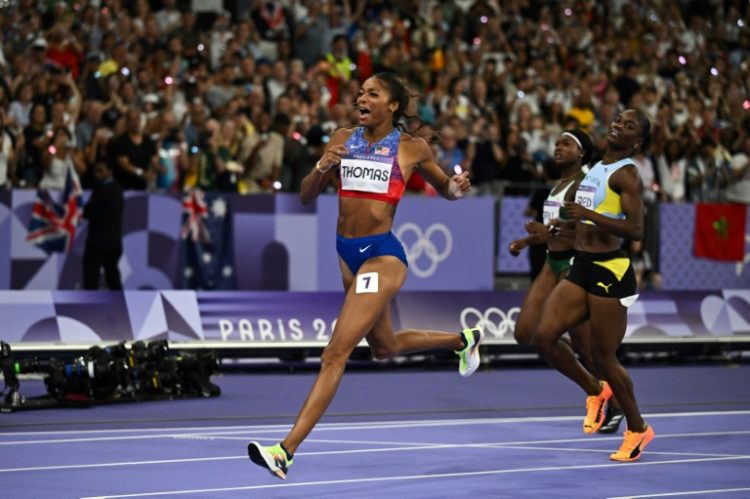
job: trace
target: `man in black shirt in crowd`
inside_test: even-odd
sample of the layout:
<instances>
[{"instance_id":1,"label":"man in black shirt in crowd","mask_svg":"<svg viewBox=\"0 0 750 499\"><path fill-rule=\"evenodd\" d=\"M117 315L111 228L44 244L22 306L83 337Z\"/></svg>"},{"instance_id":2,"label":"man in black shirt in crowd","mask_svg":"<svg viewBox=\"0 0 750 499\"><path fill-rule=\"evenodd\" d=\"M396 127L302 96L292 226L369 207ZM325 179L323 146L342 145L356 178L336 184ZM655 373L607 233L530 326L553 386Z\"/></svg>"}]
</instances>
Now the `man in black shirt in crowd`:
<instances>
[{"instance_id":1,"label":"man in black shirt in crowd","mask_svg":"<svg viewBox=\"0 0 750 499\"><path fill-rule=\"evenodd\" d=\"M83 288L89 290L99 289L101 271L103 267L108 290L122 290L122 285L118 262L122 254L122 224L124 203L122 189L113 179L111 166L104 161L97 161L94 168L94 174L96 182L89 200L84 209L84 217L89 221L87 239L83 259Z\"/></svg>"},{"instance_id":2,"label":"man in black shirt in crowd","mask_svg":"<svg viewBox=\"0 0 750 499\"><path fill-rule=\"evenodd\" d=\"M112 154L115 166L114 174L115 180L119 183L123 190L145 190L154 183L159 166L156 146L150 138L142 133L141 114L138 109L128 109L126 117L126 132L116 138L113 144Z\"/></svg>"}]
</instances>

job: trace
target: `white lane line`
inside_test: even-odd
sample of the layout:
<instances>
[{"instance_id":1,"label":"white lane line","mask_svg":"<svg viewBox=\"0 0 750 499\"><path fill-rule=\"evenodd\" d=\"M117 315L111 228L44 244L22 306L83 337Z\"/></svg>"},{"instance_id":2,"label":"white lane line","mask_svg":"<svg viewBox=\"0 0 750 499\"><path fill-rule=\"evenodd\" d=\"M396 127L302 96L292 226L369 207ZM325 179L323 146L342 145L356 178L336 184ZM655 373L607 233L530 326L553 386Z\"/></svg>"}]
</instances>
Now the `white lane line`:
<instances>
[{"instance_id":1,"label":"white lane line","mask_svg":"<svg viewBox=\"0 0 750 499\"><path fill-rule=\"evenodd\" d=\"M222 430L220 426L216 431L208 431L204 428L196 428L193 432L179 433L170 432L158 435L133 435L113 437L66 438L37 440L23 440L0 442L0 446L86 442L149 439L160 438L178 438L193 435L214 436L244 434L251 431L255 434L274 434L280 431L288 432L289 427L285 426L268 430L254 430L250 427L233 427L228 430ZM498 420L453 420L425 421L417 423L405 421L386 423L359 425L355 424L344 426L319 426L315 427L315 432L355 430L391 429L463 426L470 424L475 426L480 424L489 425L510 422L515 423L568 421L581 419L578 417L551 417L540 420L536 418L528 419L520 418L512 421ZM710 436L727 434L723 432L707 432L705 433L689 433L684 435L697 436ZM740 435L748 433L741 431L732 434ZM604 437L608 439L618 439L622 437ZM655 416L647 416L648 420ZM592 442L597 439L589 438Z\"/></svg>"},{"instance_id":2,"label":"white lane line","mask_svg":"<svg viewBox=\"0 0 750 499\"><path fill-rule=\"evenodd\" d=\"M109 437L70 438L64 439L27 440L7 442L0 442L0 447L5 446L49 444L114 441L158 439L166 438L171 439L187 439L199 437L213 437L238 434L247 434L245 430L224 432L206 432L182 434L140 435ZM732 435L737 436L750 434L750 430L745 431L711 432L668 434L657 434L658 438L703 437ZM588 437L584 441L592 442L601 441L620 440L619 435L609 437ZM570 438L544 441L550 443L580 442L580 438ZM315 432L326 431L341 431L360 428L315 428ZM391 426L385 426L380 429L387 429L406 428L399 424ZM535 441L528 442L512 442L511 444L535 443ZM256 436L266 432L262 431L255 431ZM245 437L249 439L266 439L257 437ZM418 443L414 445L423 445Z\"/></svg>"},{"instance_id":3,"label":"white lane line","mask_svg":"<svg viewBox=\"0 0 750 499\"><path fill-rule=\"evenodd\" d=\"M579 420L584 416L547 416L543 417L532 417L457 419L419 420L400 420L371 422L321 423L316 426L316 430L331 429L379 429L384 425L388 427L439 426L449 426L470 424L510 424L540 422L545 423L563 421ZM0 433L0 438L22 435L31 435L35 436L48 435L118 433L134 433L165 432L169 433L184 432L197 432L232 430L239 431L262 431L287 430L292 426L288 424L186 427L142 428L119 429L81 430L41 431L21 432L8 432ZM681 417L710 417L744 415L750 415L750 410L740 410L736 411L716 411L644 414L644 418L649 419ZM91 421L91 424L104 424Z\"/></svg>"},{"instance_id":4,"label":"white lane line","mask_svg":"<svg viewBox=\"0 0 750 499\"><path fill-rule=\"evenodd\" d=\"M745 492L750 491L750 488L732 488L728 489L719 489L701 490L687 491L663 493L651 494L646 495L628 496L611 497L607 499L638 499L649 498L666 497L683 496L703 494L719 494L724 493Z\"/></svg>"},{"instance_id":5,"label":"white lane line","mask_svg":"<svg viewBox=\"0 0 750 499\"><path fill-rule=\"evenodd\" d=\"M386 447L378 448L300 452L294 455L303 456L311 456L334 455L413 451L462 448L502 449L507 448L519 448L530 446L549 444L570 443L580 444L585 443L619 440L619 437L580 437L573 439L558 439L504 442L489 442L476 444L466 443L455 444L435 443L400 442L401 447ZM246 455L202 458L171 459L88 464L56 465L29 467L7 468L0 468L0 473L96 468L137 465L171 464L175 463L243 459L247 459ZM733 459L744 459L750 457L745 455L716 455L721 457ZM736 435L738 432L713 432L710 436L725 436ZM705 457L707 454L695 453L685 453L686 456ZM597 449L580 449L581 452L605 452ZM679 434L680 438L693 436L693 434ZM673 437L673 435L659 435L661 439ZM562 449L553 447L549 450L559 451L572 449ZM750 434L748 430L742 434ZM674 455L683 455L675 452ZM250 439L262 440L251 437Z\"/></svg>"},{"instance_id":6,"label":"white lane line","mask_svg":"<svg viewBox=\"0 0 750 499\"><path fill-rule=\"evenodd\" d=\"M611 454L614 450L599 449L559 447L529 446L504 444L502 445L491 445L487 447L497 448L519 450L530 450L553 451L567 452L588 453L606 453ZM719 457L746 458L750 459L750 455L742 454L728 454L706 453L688 453L674 452L654 451L649 449L648 454L652 455L702 457Z\"/></svg>"},{"instance_id":7,"label":"white lane line","mask_svg":"<svg viewBox=\"0 0 750 499\"><path fill-rule=\"evenodd\" d=\"M89 497L85 497L80 499L116 499L136 497L145 497L209 493L256 490L329 485L339 485L343 484L419 480L427 480L445 478L473 477L520 473L528 473L554 471L599 469L626 466L630 467L639 466L651 466L712 461L724 461L742 459L746 458L712 458L708 459L695 459L654 462L614 463L595 465L588 464L584 465L507 469L419 475L410 475L333 480L329 480L295 483L285 483L270 485L257 485L237 487L214 488L164 491Z\"/></svg>"}]
</instances>

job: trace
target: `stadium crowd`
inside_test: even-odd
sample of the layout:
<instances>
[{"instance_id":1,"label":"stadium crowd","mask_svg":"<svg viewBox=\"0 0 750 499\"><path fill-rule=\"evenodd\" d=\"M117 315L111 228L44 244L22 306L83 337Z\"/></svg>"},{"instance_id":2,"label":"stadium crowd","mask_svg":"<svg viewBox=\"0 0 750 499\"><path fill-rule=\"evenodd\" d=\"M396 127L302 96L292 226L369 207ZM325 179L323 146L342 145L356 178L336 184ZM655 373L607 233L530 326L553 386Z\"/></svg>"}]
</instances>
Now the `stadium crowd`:
<instances>
[{"instance_id":1,"label":"stadium crowd","mask_svg":"<svg viewBox=\"0 0 750 499\"><path fill-rule=\"evenodd\" d=\"M599 155L604 149L609 122L624 108L642 109L652 121L653 145L649 153L636 156L648 202L719 201L750 203L750 9L744 0L545 1L431 0L285 0L261 1L105 0L77 1L3 0L0 4L0 187L61 188L68 168L75 167L85 187L92 186L95 163L109 162L122 189L181 191L192 187L242 193L297 191L336 127L356 122L354 102L360 83L376 72L393 71L407 81L413 93L406 126L431 137L437 158L446 171L470 170L476 193L526 194L552 176L550 155L561 131L578 126L590 133ZM431 193L416 175L408 190Z\"/></svg>"}]
</instances>

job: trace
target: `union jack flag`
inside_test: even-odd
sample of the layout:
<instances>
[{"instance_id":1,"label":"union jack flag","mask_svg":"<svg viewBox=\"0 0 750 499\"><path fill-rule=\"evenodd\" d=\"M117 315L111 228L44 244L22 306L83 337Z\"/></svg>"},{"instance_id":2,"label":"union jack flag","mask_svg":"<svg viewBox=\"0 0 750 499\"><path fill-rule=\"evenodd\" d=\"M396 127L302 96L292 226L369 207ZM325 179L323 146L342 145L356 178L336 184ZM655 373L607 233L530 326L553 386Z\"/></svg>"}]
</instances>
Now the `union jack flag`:
<instances>
[{"instance_id":1,"label":"union jack flag","mask_svg":"<svg viewBox=\"0 0 750 499\"><path fill-rule=\"evenodd\" d=\"M73 168L69 167L66 176L66 180L62 195L61 204L56 203L46 189L37 189L37 196L32 209L32 215L26 240L47 252L67 252L72 248L75 240L76 229L83 212L82 191L78 177Z\"/></svg>"},{"instance_id":2,"label":"union jack flag","mask_svg":"<svg viewBox=\"0 0 750 499\"><path fill-rule=\"evenodd\" d=\"M205 193L199 189L194 189L186 194L183 200L183 215L184 219L181 231L181 238L186 240L189 236L192 241L204 243L210 242L210 235L205 223L208 213L207 205L205 201Z\"/></svg>"}]
</instances>

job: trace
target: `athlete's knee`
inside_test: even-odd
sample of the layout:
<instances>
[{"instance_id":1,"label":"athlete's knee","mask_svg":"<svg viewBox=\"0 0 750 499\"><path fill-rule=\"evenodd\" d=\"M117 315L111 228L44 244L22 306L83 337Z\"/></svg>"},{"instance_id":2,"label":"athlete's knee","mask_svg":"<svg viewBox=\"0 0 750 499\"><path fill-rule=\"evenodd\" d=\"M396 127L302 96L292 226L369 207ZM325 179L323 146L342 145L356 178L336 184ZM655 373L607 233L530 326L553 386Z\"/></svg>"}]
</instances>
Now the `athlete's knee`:
<instances>
[{"instance_id":1,"label":"athlete's knee","mask_svg":"<svg viewBox=\"0 0 750 499\"><path fill-rule=\"evenodd\" d=\"M557 338L548 331L541 329L536 329L530 337L530 344L543 356L545 356L556 348Z\"/></svg>"},{"instance_id":2,"label":"athlete's knee","mask_svg":"<svg viewBox=\"0 0 750 499\"><path fill-rule=\"evenodd\" d=\"M323 351L321 358L321 363L322 367L337 366L345 366L351 354L351 350L346 350L333 346L329 344Z\"/></svg>"}]
</instances>

